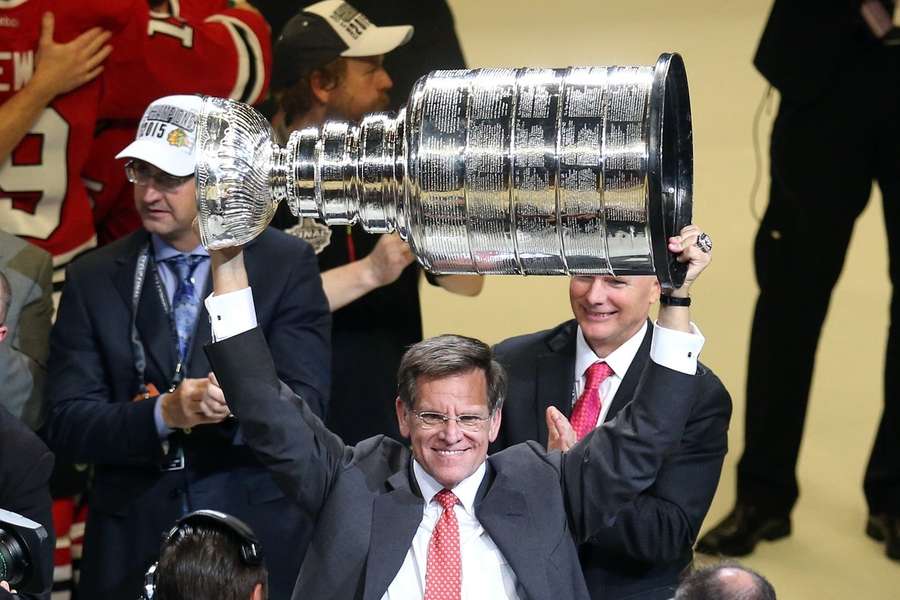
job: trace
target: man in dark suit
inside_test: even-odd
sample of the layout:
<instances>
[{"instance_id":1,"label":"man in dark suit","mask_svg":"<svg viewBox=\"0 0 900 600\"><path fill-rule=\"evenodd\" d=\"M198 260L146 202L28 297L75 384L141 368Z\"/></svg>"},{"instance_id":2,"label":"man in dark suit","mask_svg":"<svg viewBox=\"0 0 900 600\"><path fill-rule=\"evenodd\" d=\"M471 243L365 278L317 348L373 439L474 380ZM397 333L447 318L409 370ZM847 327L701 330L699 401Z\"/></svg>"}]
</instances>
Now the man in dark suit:
<instances>
[{"instance_id":1,"label":"man in dark suit","mask_svg":"<svg viewBox=\"0 0 900 600\"><path fill-rule=\"evenodd\" d=\"M251 294L240 250L213 251L214 296L209 300L216 343L207 350L216 375L231 409L241 420L247 442L269 467L292 498L316 520L316 531L294 591L294 598L339 599L459 598L468 597L544 600L588 599L575 544L592 538L614 523L620 507L652 483L662 459L680 440L705 373L694 376L698 336L692 335L687 305L663 307L655 330L653 358L673 368L650 363L633 401L612 426L598 428L566 453L547 452L537 443L521 444L487 458L488 447L500 429L505 375L486 344L470 338L443 336L415 344L401 361L396 413L401 434L411 439L411 448L380 435L350 447L324 427L303 402L279 381L260 331L251 320L222 333L216 324L243 320L241 312L230 308ZM683 295L711 257L694 245L699 232L693 229L671 239L669 248L690 264Z\"/></svg>"},{"instance_id":2,"label":"man in dark suit","mask_svg":"<svg viewBox=\"0 0 900 600\"><path fill-rule=\"evenodd\" d=\"M546 446L550 440L566 449L578 437L600 424L614 420L635 397L638 384L650 364L652 325L648 319L649 311L660 297L660 286L655 277L573 277L569 292L574 319L546 331L511 338L496 345L496 357L510 375L509 400L504 404L503 424L494 448L498 450L530 439ZM579 548L582 568L592 599L669 599L674 594L681 572L691 564L693 544L715 493L727 447L727 433L731 410L730 396L717 377L702 364L698 365L699 384L681 442L665 459L653 484L621 509L612 523ZM569 427L569 418L576 425L582 423L580 433ZM600 383L593 374L600 368L605 376ZM664 303L673 301L669 296L662 296ZM593 412L585 412L593 401Z\"/></svg>"},{"instance_id":3,"label":"man in dark suit","mask_svg":"<svg viewBox=\"0 0 900 600\"><path fill-rule=\"evenodd\" d=\"M745 448L737 469L737 503L729 515L699 541L697 548L703 552L741 557L753 551L760 540L775 540L791 534L790 514L799 496L796 470L818 340L833 289L843 266L855 221L866 206L875 181L881 190L890 260L889 274L893 286L885 364L885 405L863 482L869 513L866 534L885 543L887 556L900 561L900 280L900 35L890 20L895 3L878 0L828 2L777 0L774 4L753 63L781 96L770 139L770 200L756 236L755 262L759 293L751 334L746 399Z\"/></svg>"},{"instance_id":4,"label":"man in dark suit","mask_svg":"<svg viewBox=\"0 0 900 600\"><path fill-rule=\"evenodd\" d=\"M42 525L50 536L44 546L45 554L34 558L44 562L44 573L52 573L53 564L54 531L52 522L51 501L48 484L54 461L53 455L39 438L23 423L0 405L0 509L17 513ZM40 595L20 594L9 598L38 599L49 600L49 587L52 581L46 581L48 592ZM0 591L0 598L5 598L4 592Z\"/></svg>"},{"instance_id":5,"label":"man in dark suit","mask_svg":"<svg viewBox=\"0 0 900 600\"><path fill-rule=\"evenodd\" d=\"M271 553L269 565L273 598L287 597L293 585L313 523L288 500L242 440L242 431L225 406L209 395L209 365L201 347L210 340L209 318L202 301L209 291L209 259L191 225L196 214L193 147L200 97L178 96L158 99L146 110L135 141L119 155L131 159L125 169L135 186L135 198L143 229L81 259L70 268L51 342L49 397L51 413L47 437L60 456L95 465L79 591L91 598L130 598L138 595L145 569L157 558L161 534L188 511L205 507L232 514L249 523ZM299 240L272 230L264 232L246 251L258 292L254 311L271 346L279 376L320 415L324 412L328 392L329 314L311 247Z\"/></svg>"}]
</instances>

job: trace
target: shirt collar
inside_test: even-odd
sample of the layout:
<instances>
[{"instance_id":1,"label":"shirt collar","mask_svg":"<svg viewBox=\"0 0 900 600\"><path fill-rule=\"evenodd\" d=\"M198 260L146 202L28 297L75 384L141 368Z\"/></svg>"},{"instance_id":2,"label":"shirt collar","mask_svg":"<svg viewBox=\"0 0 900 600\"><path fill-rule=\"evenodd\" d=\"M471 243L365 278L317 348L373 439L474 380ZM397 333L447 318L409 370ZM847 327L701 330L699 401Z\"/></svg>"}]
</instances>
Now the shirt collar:
<instances>
[{"instance_id":1,"label":"shirt collar","mask_svg":"<svg viewBox=\"0 0 900 600\"><path fill-rule=\"evenodd\" d=\"M182 254L209 257L207 250L201 244L189 252L181 252L164 240L155 234L151 234L151 241L154 253L154 257L157 262L161 262Z\"/></svg>"},{"instance_id":2,"label":"shirt collar","mask_svg":"<svg viewBox=\"0 0 900 600\"><path fill-rule=\"evenodd\" d=\"M467 513L474 515L474 503L478 491L486 472L486 462L482 462L476 470L451 490L457 497ZM427 508L436 494L445 487L437 482L417 461L413 459L413 472Z\"/></svg>"},{"instance_id":3,"label":"shirt collar","mask_svg":"<svg viewBox=\"0 0 900 600\"><path fill-rule=\"evenodd\" d=\"M576 358L575 371L576 377L581 378L592 364L602 360L608 364L616 376L622 378L639 350L648 327L646 319L640 329L629 339L604 358L598 357L594 352L585 339L581 327L578 327L576 339Z\"/></svg>"}]
</instances>

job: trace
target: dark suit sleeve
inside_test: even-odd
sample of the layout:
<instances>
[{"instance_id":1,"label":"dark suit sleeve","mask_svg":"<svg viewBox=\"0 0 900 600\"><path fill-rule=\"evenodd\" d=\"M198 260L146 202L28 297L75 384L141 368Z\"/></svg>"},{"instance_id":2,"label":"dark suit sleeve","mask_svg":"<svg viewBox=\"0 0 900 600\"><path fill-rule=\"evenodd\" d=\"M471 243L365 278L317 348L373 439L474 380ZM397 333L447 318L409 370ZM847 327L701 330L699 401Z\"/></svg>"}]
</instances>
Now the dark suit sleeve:
<instances>
[{"instance_id":1,"label":"dark suit sleeve","mask_svg":"<svg viewBox=\"0 0 900 600\"><path fill-rule=\"evenodd\" d=\"M330 337L331 315L322 286L317 260L310 245L297 239L279 236L289 246L288 250L278 253L290 267L286 277L281 278L281 270L273 271L279 273L281 288L277 294L277 300L264 327L264 333L280 379L302 398L317 416L324 417L327 407L330 385L330 368L331 350ZM273 265L257 265L268 270L267 277L272 277Z\"/></svg>"},{"instance_id":2,"label":"dark suit sleeve","mask_svg":"<svg viewBox=\"0 0 900 600\"><path fill-rule=\"evenodd\" d=\"M699 379L655 364L651 362L643 374L633 401L621 411L615 420L595 429L561 457L563 490L566 497L567 509L576 541L582 543L597 535L603 528L613 526L620 509L653 484L662 462L681 440L698 389Z\"/></svg>"},{"instance_id":3,"label":"dark suit sleeve","mask_svg":"<svg viewBox=\"0 0 900 600\"><path fill-rule=\"evenodd\" d=\"M53 565L53 552L55 540L52 518L52 504L48 484L53 469L54 459L53 455L37 437L21 423L12 421L16 419L5 411L0 417L0 460L2 460L2 473L0 473L0 508L20 514L42 525L47 530L48 538L43 548L43 555L37 558L43 562L44 571L52 581ZM50 592L42 595L20 594L16 598L49 600Z\"/></svg>"},{"instance_id":4,"label":"dark suit sleeve","mask_svg":"<svg viewBox=\"0 0 900 600\"><path fill-rule=\"evenodd\" d=\"M48 367L47 398L49 413L45 436L51 448L66 460L107 464L155 464L162 458L162 450L153 415L155 399L135 401L127 397L114 398L109 377L126 379L134 376L133 372L109 372L109 365L123 364L119 357L104 356L100 348L101 327L113 328L117 322L101 310L89 310L89 302L102 302L111 292L108 282L98 283L85 275L86 269L79 267L79 260L69 268L56 320L51 333L50 356ZM120 326L117 335L123 336L120 350L130 352L128 345L129 328ZM105 284L105 290L90 288Z\"/></svg>"},{"instance_id":5,"label":"dark suit sleeve","mask_svg":"<svg viewBox=\"0 0 900 600\"><path fill-rule=\"evenodd\" d=\"M611 556L623 556L650 563L668 562L678 560L692 547L716 490L727 446L727 434L731 411L731 402L729 394L716 376L705 368L697 377L700 390L680 444L664 463L652 488L641 494L618 513L612 526L600 528L590 541L596 550Z\"/></svg>"},{"instance_id":6,"label":"dark suit sleeve","mask_svg":"<svg viewBox=\"0 0 900 600\"><path fill-rule=\"evenodd\" d=\"M314 519L322 506L344 461L349 459L352 449L345 446L339 437L329 431L303 400L279 380L263 334L258 327L252 330L206 347L210 363L221 385L230 408L240 421L245 441L261 461L269 468L280 487Z\"/></svg>"}]
</instances>

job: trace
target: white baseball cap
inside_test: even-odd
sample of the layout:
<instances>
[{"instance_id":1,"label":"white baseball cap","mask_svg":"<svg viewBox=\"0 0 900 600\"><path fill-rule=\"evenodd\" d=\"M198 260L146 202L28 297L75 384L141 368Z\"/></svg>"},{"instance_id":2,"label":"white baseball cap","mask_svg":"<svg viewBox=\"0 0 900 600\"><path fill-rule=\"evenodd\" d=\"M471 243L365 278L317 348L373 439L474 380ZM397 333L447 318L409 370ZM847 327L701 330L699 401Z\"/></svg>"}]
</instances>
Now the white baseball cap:
<instances>
[{"instance_id":1,"label":"white baseball cap","mask_svg":"<svg viewBox=\"0 0 900 600\"><path fill-rule=\"evenodd\" d=\"M152 102L145 111L140 122L135 140L119 153L115 158L132 158L142 160L172 175L179 176L186 176L194 173L196 162L194 149L197 131L197 120L203 99L199 96L185 95L174 95L160 98Z\"/></svg>"}]
</instances>

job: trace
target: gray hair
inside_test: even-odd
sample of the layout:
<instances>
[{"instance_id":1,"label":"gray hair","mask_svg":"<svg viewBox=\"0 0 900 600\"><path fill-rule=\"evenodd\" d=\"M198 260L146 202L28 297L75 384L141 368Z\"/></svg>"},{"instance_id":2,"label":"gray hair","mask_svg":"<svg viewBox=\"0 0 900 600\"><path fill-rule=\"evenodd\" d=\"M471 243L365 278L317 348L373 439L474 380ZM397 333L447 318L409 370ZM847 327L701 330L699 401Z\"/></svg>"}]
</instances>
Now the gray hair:
<instances>
[{"instance_id":1,"label":"gray hair","mask_svg":"<svg viewBox=\"0 0 900 600\"><path fill-rule=\"evenodd\" d=\"M0 271L0 325L4 325L12 299L12 293L10 283L2 271Z\"/></svg>"},{"instance_id":2,"label":"gray hair","mask_svg":"<svg viewBox=\"0 0 900 600\"><path fill-rule=\"evenodd\" d=\"M487 403L491 414L502 408L506 390L506 374L504 369L493 357L493 352L487 344L474 338L448 334L427 339L417 343L410 347L404 355L398 370L398 394L408 411L414 410L417 398L417 383L420 377L441 378L469 372L476 369L482 371L485 375L488 391Z\"/></svg>"}]
</instances>

